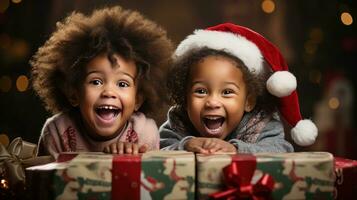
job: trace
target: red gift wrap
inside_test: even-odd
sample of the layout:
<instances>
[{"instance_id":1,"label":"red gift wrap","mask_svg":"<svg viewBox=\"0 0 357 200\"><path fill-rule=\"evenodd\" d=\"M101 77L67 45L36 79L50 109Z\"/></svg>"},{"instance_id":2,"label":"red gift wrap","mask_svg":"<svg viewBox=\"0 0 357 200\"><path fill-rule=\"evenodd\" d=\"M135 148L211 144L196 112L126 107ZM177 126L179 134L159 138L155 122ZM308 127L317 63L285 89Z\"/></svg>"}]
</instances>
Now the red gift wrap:
<instances>
[{"instance_id":1,"label":"red gift wrap","mask_svg":"<svg viewBox=\"0 0 357 200\"><path fill-rule=\"evenodd\" d=\"M356 197L357 185L357 161L339 157L335 157L334 159L335 169L335 177L336 175L335 184L335 199L346 200L351 199L355 199Z\"/></svg>"}]
</instances>

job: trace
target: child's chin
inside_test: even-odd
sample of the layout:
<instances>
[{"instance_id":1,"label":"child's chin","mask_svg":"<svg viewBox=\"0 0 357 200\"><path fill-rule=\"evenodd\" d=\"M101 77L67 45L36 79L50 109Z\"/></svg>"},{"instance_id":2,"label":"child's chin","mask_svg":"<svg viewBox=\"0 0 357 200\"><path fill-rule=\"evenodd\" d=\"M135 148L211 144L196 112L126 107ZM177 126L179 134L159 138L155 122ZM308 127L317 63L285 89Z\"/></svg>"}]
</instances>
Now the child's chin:
<instances>
[{"instance_id":1,"label":"child's chin","mask_svg":"<svg viewBox=\"0 0 357 200\"><path fill-rule=\"evenodd\" d=\"M99 137L104 139L105 138L111 138L116 135L118 135L117 130L119 130L115 127L111 126L112 127L96 127L96 129L94 131L98 138Z\"/></svg>"},{"instance_id":2,"label":"child's chin","mask_svg":"<svg viewBox=\"0 0 357 200\"><path fill-rule=\"evenodd\" d=\"M116 137L118 135L115 133L101 132L102 133L97 133L96 135L96 139L99 140L104 141L112 139Z\"/></svg>"},{"instance_id":3,"label":"child's chin","mask_svg":"<svg viewBox=\"0 0 357 200\"><path fill-rule=\"evenodd\" d=\"M221 127L218 129L213 130L211 129L207 129L207 127L203 135L206 137L222 138L223 133L223 129Z\"/></svg>"}]
</instances>

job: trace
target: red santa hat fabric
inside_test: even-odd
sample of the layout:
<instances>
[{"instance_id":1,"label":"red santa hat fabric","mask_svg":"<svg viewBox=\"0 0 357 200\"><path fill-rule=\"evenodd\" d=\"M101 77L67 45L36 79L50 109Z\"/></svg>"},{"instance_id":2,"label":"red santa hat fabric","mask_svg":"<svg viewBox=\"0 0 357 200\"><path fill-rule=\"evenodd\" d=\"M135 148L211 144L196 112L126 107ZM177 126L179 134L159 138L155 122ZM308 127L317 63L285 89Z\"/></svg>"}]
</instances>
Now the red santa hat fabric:
<instances>
[{"instance_id":1,"label":"red santa hat fabric","mask_svg":"<svg viewBox=\"0 0 357 200\"><path fill-rule=\"evenodd\" d=\"M270 77L267 82L267 90L273 95L278 96L280 101L279 110L283 118L292 126L291 133L292 138L297 145L305 146L313 144L317 136L318 131L315 125L312 121L307 119L303 120L301 116L300 111L298 96L296 89L297 84L295 76L288 71L288 66L280 52L272 43L259 34L245 27L229 23L225 23L202 30L197 30L191 35L190 35L179 44L175 52L175 59L179 59L188 52L194 49L199 49L205 47L217 50L223 50L242 60L251 73L258 74L262 72L264 67L263 63L264 59L269 65L274 73Z\"/></svg>"}]
</instances>

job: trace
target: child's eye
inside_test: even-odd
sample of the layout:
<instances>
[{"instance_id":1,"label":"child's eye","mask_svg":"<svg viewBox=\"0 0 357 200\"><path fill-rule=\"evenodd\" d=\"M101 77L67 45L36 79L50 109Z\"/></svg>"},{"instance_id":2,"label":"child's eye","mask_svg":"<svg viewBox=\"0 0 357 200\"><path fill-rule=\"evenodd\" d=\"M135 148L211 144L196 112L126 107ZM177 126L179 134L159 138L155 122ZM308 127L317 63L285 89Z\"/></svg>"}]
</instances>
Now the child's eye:
<instances>
[{"instance_id":1,"label":"child's eye","mask_svg":"<svg viewBox=\"0 0 357 200\"><path fill-rule=\"evenodd\" d=\"M102 83L102 81L98 79L94 79L96 80L92 80L91 79L90 84L97 85L101 85Z\"/></svg>"},{"instance_id":2,"label":"child's eye","mask_svg":"<svg viewBox=\"0 0 357 200\"><path fill-rule=\"evenodd\" d=\"M128 83L124 81L120 81L117 83L118 87L129 87L129 83Z\"/></svg>"},{"instance_id":3,"label":"child's eye","mask_svg":"<svg viewBox=\"0 0 357 200\"><path fill-rule=\"evenodd\" d=\"M223 95L228 95L236 93L233 91L235 90L230 89L226 89L223 91Z\"/></svg>"},{"instance_id":4,"label":"child's eye","mask_svg":"<svg viewBox=\"0 0 357 200\"><path fill-rule=\"evenodd\" d=\"M199 94L203 95L201 94L207 94L207 90L203 88L197 88L199 89L195 89L194 92L194 93Z\"/></svg>"}]
</instances>

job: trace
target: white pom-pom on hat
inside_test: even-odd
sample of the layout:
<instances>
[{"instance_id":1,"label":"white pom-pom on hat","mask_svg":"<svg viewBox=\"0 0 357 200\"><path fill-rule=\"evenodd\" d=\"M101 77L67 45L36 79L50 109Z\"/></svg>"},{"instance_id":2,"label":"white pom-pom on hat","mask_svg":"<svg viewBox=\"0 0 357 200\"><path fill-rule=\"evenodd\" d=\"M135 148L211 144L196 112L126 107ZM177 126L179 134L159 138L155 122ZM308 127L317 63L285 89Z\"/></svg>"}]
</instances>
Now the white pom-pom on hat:
<instances>
[{"instance_id":1,"label":"white pom-pom on hat","mask_svg":"<svg viewBox=\"0 0 357 200\"><path fill-rule=\"evenodd\" d=\"M314 123L310 120L302 120L299 105L297 91L296 92L297 82L295 76L288 71L288 66L280 52L275 46L262 36L254 31L244 27L229 23L226 23L211 27L204 30L197 30L181 42L178 46L175 52L174 60L179 60L185 56L189 52L194 49L198 50L204 47L217 50L225 51L240 59L246 65L250 72L259 75L264 69L264 60L268 63L273 73L266 83L267 90L273 95L279 97L279 111L284 119L293 127L291 131L292 138L297 145L305 146L313 144L317 136L318 131Z\"/></svg>"},{"instance_id":2,"label":"white pom-pom on hat","mask_svg":"<svg viewBox=\"0 0 357 200\"><path fill-rule=\"evenodd\" d=\"M280 97L284 97L290 95L295 89L296 91L297 82L295 76L291 73L287 71L277 71L271 75L267 81L266 86L268 91L275 96Z\"/></svg>"},{"instance_id":3,"label":"white pom-pom on hat","mask_svg":"<svg viewBox=\"0 0 357 200\"><path fill-rule=\"evenodd\" d=\"M296 125L291 131L291 136L295 143L301 146L306 146L310 145L314 143L316 138L318 134L318 130L314 123L310 120L306 119L304 120L300 120Z\"/></svg>"}]
</instances>

